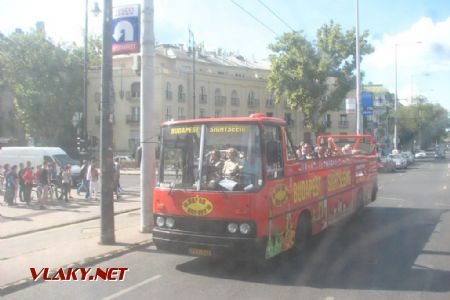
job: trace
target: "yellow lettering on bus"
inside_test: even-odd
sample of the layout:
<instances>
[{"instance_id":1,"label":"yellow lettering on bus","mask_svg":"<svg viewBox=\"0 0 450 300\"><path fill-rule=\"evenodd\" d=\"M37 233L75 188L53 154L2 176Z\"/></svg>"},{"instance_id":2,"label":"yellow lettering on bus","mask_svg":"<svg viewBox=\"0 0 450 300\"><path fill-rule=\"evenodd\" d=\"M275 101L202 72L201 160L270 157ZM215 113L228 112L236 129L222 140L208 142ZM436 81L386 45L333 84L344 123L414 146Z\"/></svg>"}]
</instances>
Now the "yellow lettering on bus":
<instances>
[{"instance_id":1,"label":"yellow lettering on bus","mask_svg":"<svg viewBox=\"0 0 450 300\"><path fill-rule=\"evenodd\" d=\"M248 126L217 126L215 127L210 127L209 132L212 133L243 133L248 131Z\"/></svg>"},{"instance_id":2,"label":"yellow lettering on bus","mask_svg":"<svg viewBox=\"0 0 450 300\"><path fill-rule=\"evenodd\" d=\"M339 189L346 187L351 185L351 173L349 169L344 169L346 170L340 170L330 173L327 178L327 188L328 192L332 192Z\"/></svg>"},{"instance_id":3,"label":"yellow lettering on bus","mask_svg":"<svg viewBox=\"0 0 450 300\"><path fill-rule=\"evenodd\" d=\"M172 136L173 135L186 134L199 133L199 127L173 127L175 128L171 128L170 132Z\"/></svg>"},{"instance_id":4,"label":"yellow lettering on bus","mask_svg":"<svg viewBox=\"0 0 450 300\"><path fill-rule=\"evenodd\" d=\"M294 203L299 203L319 196L321 192L320 188L321 182L321 178L322 177L318 176L313 177L313 178L293 183L293 197Z\"/></svg>"}]
</instances>

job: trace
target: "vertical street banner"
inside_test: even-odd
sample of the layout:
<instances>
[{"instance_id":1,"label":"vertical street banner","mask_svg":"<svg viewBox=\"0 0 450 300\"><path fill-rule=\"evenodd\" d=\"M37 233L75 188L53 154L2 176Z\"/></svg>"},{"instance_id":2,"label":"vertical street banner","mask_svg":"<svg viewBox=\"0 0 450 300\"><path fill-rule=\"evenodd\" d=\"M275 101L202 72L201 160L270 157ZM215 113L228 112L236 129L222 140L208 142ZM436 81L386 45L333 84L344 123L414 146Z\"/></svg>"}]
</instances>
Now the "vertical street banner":
<instances>
[{"instance_id":1,"label":"vertical street banner","mask_svg":"<svg viewBox=\"0 0 450 300\"><path fill-rule=\"evenodd\" d=\"M349 98L345 99L346 112L347 114L351 114L356 113L356 99L352 98Z\"/></svg>"},{"instance_id":2,"label":"vertical street banner","mask_svg":"<svg viewBox=\"0 0 450 300\"><path fill-rule=\"evenodd\" d=\"M140 4L133 4L135 5L130 5L115 7L113 9L112 30L113 34L112 51L112 55L123 54L140 53Z\"/></svg>"},{"instance_id":3,"label":"vertical street banner","mask_svg":"<svg viewBox=\"0 0 450 300\"><path fill-rule=\"evenodd\" d=\"M365 116L369 115L373 115L373 101L374 95L372 92L368 92L364 91L363 90L361 99L362 105L362 114Z\"/></svg>"}]
</instances>

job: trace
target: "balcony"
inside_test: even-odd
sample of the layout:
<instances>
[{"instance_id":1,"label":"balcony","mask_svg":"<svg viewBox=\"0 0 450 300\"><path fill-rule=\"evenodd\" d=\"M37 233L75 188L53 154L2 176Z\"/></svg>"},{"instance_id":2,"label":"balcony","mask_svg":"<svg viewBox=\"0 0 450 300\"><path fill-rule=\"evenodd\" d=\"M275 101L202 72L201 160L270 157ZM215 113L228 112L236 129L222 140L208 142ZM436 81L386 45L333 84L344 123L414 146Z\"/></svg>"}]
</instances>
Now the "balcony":
<instances>
[{"instance_id":1,"label":"balcony","mask_svg":"<svg viewBox=\"0 0 450 300\"><path fill-rule=\"evenodd\" d=\"M128 124L135 125L140 123L140 116L138 115L127 115L126 118L126 123Z\"/></svg>"},{"instance_id":2,"label":"balcony","mask_svg":"<svg viewBox=\"0 0 450 300\"><path fill-rule=\"evenodd\" d=\"M129 101L135 102L139 102L140 100L140 93L139 93L135 91L127 91L126 94L126 99Z\"/></svg>"},{"instance_id":3,"label":"balcony","mask_svg":"<svg viewBox=\"0 0 450 300\"><path fill-rule=\"evenodd\" d=\"M224 106L226 103L226 96L215 96L215 105L218 106Z\"/></svg>"},{"instance_id":4,"label":"balcony","mask_svg":"<svg viewBox=\"0 0 450 300\"><path fill-rule=\"evenodd\" d=\"M349 123L348 120L342 120L338 122L338 127L341 128L347 128L349 127Z\"/></svg>"}]
</instances>

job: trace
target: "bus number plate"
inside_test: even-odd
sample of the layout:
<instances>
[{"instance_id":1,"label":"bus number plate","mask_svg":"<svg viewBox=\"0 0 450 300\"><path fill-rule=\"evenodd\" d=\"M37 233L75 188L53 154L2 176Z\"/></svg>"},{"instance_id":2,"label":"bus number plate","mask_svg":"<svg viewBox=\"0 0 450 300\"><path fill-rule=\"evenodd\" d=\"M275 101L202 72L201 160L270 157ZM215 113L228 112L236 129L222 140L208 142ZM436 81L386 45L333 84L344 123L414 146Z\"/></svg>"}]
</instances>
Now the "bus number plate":
<instances>
[{"instance_id":1,"label":"bus number plate","mask_svg":"<svg viewBox=\"0 0 450 300\"><path fill-rule=\"evenodd\" d=\"M189 252L191 255L200 256L212 256L212 252L211 249L192 248L189 248Z\"/></svg>"}]
</instances>

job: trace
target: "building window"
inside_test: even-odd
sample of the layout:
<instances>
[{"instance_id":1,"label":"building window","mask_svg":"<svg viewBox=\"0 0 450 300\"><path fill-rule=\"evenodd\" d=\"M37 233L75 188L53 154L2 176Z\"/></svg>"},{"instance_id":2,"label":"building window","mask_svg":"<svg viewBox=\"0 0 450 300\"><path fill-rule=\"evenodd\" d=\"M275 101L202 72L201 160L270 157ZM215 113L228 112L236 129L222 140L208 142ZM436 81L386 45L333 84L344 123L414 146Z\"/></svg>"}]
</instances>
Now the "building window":
<instances>
[{"instance_id":1,"label":"building window","mask_svg":"<svg viewBox=\"0 0 450 300\"><path fill-rule=\"evenodd\" d=\"M202 118L206 118L206 113L205 109L200 109L200 116L198 117Z\"/></svg>"},{"instance_id":2,"label":"building window","mask_svg":"<svg viewBox=\"0 0 450 300\"><path fill-rule=\"evenodd\" d=\"M273 117L274 113L273 115L273 112L268 112L267 111L266 116L271 117Z\"/></svg>"},{"instance_id":3,"label":"building window","mask_svg":"<svg viewBox=\"0 0 450 300\"><path fill-rule=\"evenodd\" d=\"M168 100L172 100L172 91L171 84L172 83L168 82L166 84L165 98Z\"/></svg>"},{"instance_id":4,"label":"building window","mask_svg":"<svg viewBox=\"0 0 450 300\"><path fill-rule=\"evenodd\" d=\"M236 110L232 110L231 113L232 118L233 117L237 117L238 115L238 111Z\"/></svg>"},{"instance_id":5,"label":"building window","mask_svg":"<svg viewBox=\"0 0 450 300\"><path fill-rule=\"evenodd\" d=\"M273 96L270 95L266 100L266 108L273 108L274 106L274 101Z\"/></svg>"},{"instance_id":6,"label":"building window","mask_svg":"<svg viewBox=\"0 0 450 300\"><path fill-rule=\"evenodd\" d=\"M166 120L171 120L172 118L171 108L169 105L167 108L166 106L165 119Z\"/></svg>"},{"instance_id":7,"label":"building window","mask_svg":"<svg viewBox=\"0 0 450 300\"><path fill-rule=\"evenodd\" d=\"M348 118L347 114L340 114L339 125L338 123L339 128L348 128L349 125Z\"/></svg>"},{"instance_id":8,"label":"building window","mask_svg":"<svg viewBox=\"0 0 450 300\"><path fill-rule=\"evenodd\" d=\"M303 136L303 141L311 145L312 143L311 132L305 132Z\"/></svg>"},{"instance_id":9,"label":"building window","mask_svg":"<svg viewBox=\"0 0 450 300\"><path fill-rule=\"evenodd\" d=\"M131 97L134 98L140 98L140 83L138 82L133 82L131 85Z\"/></svg>"},{"instance_id":10,"label":"building window","mask_svg":"<svg viewBox=\"0 0 450 300\"><path fill-rule=\"evenodd\" d=\"M326 114L324 117L324 124L326 128L331 128L332 123L331 119L331 115L330 114Z\"/></svg>"},{"instance_id":11,"label":"building window","mask_svg":"<svg viewBox=\"0 0 450 300\"><path fill-rule=\"evenodd\" d=\"M221 92L220 88L216 88L215 91L215 105L220 106L221 106L225 105L226 97L221 95Z\"/></svg>"},{"instance_id":12,"label":"building window","mask_svg":"<svg viewBox=\"0 0 450 300\"><path fill-rule=\"evenodd\" d=\"M201 86L200 89L200 103L202 104L206 104L207 102L207 97L206 90L204 86Z\"/></svg>"},{"instance_id":13,"label":"building window","mask_svg":"<svg viewBox=\"0 0 450 300\"><path fill-rule=\"evenodd\" d=\"M185 119L184 110L184 108L182 107L178 107L178 119Z\"/></svg>"},{"instance_id":14,"label":"building window","mask_svg":"<svg viewBox=\"0 0 450 300\"><path fill-rule=\"evenodd\" d=\"M221 117L221 111L220 110L216 110L215 113L215 117L217 118Z\"/></svg>"},{"instance_id":15,"label":"building window","mask_svg":"<svg viewBox=\"0 0 450 300\"><path fill-rule=\"evenodd\" d=\"M256 106L260 103L258 103L258 99L256 99L254 91L250 91L248 95L248 103L247 101L248 106Z\"/></svg>"},{"instance_id":16,"label":"building window","mask_svg":"<svg viewBox=\"0 0 450 300\"><path fill-rule=\"evenodd\" d=\"M185 102L185 97L184 88L182 84L181 83L178 87L178 102Z\"/></svg>"},{"instance_id":17,"label":"building window","mask_svg":"<svg viewBox=\"0 0 450 300\"><path fill-rule=\"evenodd\" d=\"M233 90L231 94L231 105L234 106L239 106L239 99L238 94L236 90Z\"/></svg>"}]
</instances>

